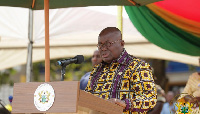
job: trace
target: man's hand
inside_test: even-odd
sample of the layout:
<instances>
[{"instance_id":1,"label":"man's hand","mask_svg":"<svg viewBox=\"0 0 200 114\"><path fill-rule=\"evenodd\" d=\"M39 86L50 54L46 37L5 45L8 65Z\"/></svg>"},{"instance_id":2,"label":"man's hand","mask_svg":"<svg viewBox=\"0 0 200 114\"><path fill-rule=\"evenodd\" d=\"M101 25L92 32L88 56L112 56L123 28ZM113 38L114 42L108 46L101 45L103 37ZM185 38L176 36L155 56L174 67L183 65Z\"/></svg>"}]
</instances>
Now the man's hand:
<instances>
[{"instance_id":1,"label":"man's hand","mask_svg":"<svg viewBox=\"0 0 200 114\"><path fill-rule=\"evenodd\" d=\"M122 100L114 98L109 99L107 100L109 101L122 107L123 107L124 110L126 106L126 105Z\"/></svg>"}]
</instances>

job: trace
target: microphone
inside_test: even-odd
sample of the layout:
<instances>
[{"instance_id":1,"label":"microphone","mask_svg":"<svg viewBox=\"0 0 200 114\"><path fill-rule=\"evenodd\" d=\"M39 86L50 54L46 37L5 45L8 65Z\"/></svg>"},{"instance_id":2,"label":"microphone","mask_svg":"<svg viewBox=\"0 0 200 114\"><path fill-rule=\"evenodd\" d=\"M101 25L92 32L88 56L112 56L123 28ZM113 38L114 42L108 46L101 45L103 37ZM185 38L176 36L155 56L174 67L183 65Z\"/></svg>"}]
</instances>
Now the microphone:
<instances>
[{"instance_id":1,"label":"microphone","mask_svg":"<svg viewBox=\"0 0 200 114\"><path fill-rule=\"evenodd\" d=\"M58 61L57 61L56 65L65 66L72 63L79 64L83 62L84 60L84 56L82 55L78 55L74 57L75 58L66 59Z\"/></svg>"}]
</instances>

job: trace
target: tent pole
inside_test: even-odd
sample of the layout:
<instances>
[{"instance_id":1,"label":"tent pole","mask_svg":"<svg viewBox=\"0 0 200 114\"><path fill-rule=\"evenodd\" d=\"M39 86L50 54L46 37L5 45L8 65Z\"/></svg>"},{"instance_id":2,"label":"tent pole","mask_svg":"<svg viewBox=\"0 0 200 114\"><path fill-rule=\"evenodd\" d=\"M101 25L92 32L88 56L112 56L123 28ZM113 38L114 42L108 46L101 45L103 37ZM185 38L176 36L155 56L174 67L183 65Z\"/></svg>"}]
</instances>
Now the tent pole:
<instances>
[{"instance_id":1,"label":"tent pole","mask_svg":"<svg viewBox=\"0 0 200 114\"><path fill-rule=\"evenodd\" d=\"M31 9L29 9L29 18L28 33L28 37L29 41L28 48L27 58L26 73L26 82L30 82L31 81L32 71L32 56L33 42L33 10Z\"/></svg>"},{"instance_id":2,"label":"tent pole","mask_svg":"<svg viewBox=\"0 0 200 114\"><path fill-rule=\"evenodd\" d=\"M122 37L123 35L123 15L122 17L123 6L117 6L118 10L117 21L117 28L121 31ZM122 38L123 40L123 37Z\"/></svg>"},{"instance_id":3,"label":"tent pole","mask_svg":"<svg viewBox=\"0 0 200 114\"><path fill-rule=\"evenodd\" d=\"M44 7L45 21L45 82L49 82L50 80L50 53L49 49L50 51L49 42L49 0L44 0Z\"/></svg>"}]
</instances>

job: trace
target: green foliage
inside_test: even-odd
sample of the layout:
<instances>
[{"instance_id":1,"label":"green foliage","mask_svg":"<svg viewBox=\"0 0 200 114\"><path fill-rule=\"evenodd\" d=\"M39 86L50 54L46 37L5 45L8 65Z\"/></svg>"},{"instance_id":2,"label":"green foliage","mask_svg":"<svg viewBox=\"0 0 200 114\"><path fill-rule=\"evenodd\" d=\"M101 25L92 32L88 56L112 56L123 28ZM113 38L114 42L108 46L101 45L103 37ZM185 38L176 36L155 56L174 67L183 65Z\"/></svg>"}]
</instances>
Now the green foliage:
<instances>
[{"instance_id":1,"label":"green foliage","mask_svg":"<svg viewBox=\"0 0 200 114\"><path fill-rule=\"evenodd\" d=\"M65 81L66 80L80 80L80 79L85 73L90 71L92 70L92 66L91 59L90 57L85 57L85 61L83 63L79 64L71 64L66 67ZM45 69L45 61L41 61L43 62L39 62L33 63L33 68L32 81L36 82L40 82L44 81ZM14 83L13 80L10 79L10 76L14 75L18 72L15 69L11 68L6 70L0 71L0 85L5 84L10 84L12 87ZM57 59L55 60L51 60L50 63L50 75L51 81L60 81L61 77L61 66L56 66L55 63L61 59ZM73 76L75 77L77 78L73 78Z\"/></svg>"},{"instance_id":2,"label":"green foliage","mask_svg":"<svg viewBox=\"0 0 200 114\"><path fill-rule=\"evenodd\" d=\"M91 59L90 57L85 57L85 61L83 63L79 64L71 64L66 67L65 80L71 80L75 79L72 77L74 76L78 78L74 80L80 80L80 79L85 73L90 71L92 70L92 66ZM59 66L59 70L61 70L61 66Z\"/></svg>"},{"instance_id":3,"label":"green foliage","mask_svg":"<svg viewBox=\"0 0 200 114\"><path fill-rule=\"evenodd\" d=\"M43 62L36 62L38 63L33 63L33 81L35 81L39 82L40 80L39 75L40 77L40 65L45 63Z\"/></svg>"},{"instance_id":4,"label":"green foliage","mask_svg":"<svg viewBox=\"0 0 200 114\"><path fill-rule=\"evenodd\" d=\"M72 79L76 80L80 80L80 79L85 73L90 71L92 70L92 66L91 59L90 57L84 57L85 61L83 63L79 64L71 64L67 66L66 67L65 80L74 80ZM61 78L61 68L63 67L59 66L56 66L55 63L59 60L61 59L54 59L56 60L51 60L50 63L50 75L51 81L59 81ZM43 81L40 79L40 75L44 75L45 67L45 61L43 61L41 62L33 63L33 81ZM73 76L77 77L74 79Z\"/></svg>"},{"instance_id":5,"label":"green foliage","mask_svg":"<svg viewBox=\"0 0 200 114\"><path fill-rule=\"evenodd\" d=\"M14 82L10 79L10 76L16 74L16 70L12 68L9 69L5 70L4 70L0 72L0 85L4 84L8 84L8 82L10 86L13 86Z\"/></svg>"}]
</instances>

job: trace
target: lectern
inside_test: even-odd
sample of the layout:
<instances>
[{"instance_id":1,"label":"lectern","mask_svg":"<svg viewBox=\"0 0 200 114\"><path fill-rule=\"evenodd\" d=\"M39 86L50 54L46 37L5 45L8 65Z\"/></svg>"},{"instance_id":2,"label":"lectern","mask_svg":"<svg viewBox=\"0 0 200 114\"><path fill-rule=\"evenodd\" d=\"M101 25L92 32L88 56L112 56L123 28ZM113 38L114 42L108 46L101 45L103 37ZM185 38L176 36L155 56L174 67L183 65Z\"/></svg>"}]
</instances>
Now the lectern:
<instances>
[{"instance_id":1,"label":"lectern","mask_svg":"<svg viewBox=\"0 0 200 114\"><path fill-rule=\"evenodd\" d=\"M61 113L66 114L88 114L94 112L109 114L122 114L123 110L122 107L119 106L103 99L95 96L91 94L79 89L79 81L61 81L57 82L38 82L18 83L14 83L13 101L12 105L13 109L12 114L39 113L44 114L48 113L53 114ZM55 93L55 97L53 105L46 111L40 111L35 107L34 102L34 93L36 89L37 89L39 85L43 84L44 83L50 84L53 88Z\"/></svg>"}]
</instances>

